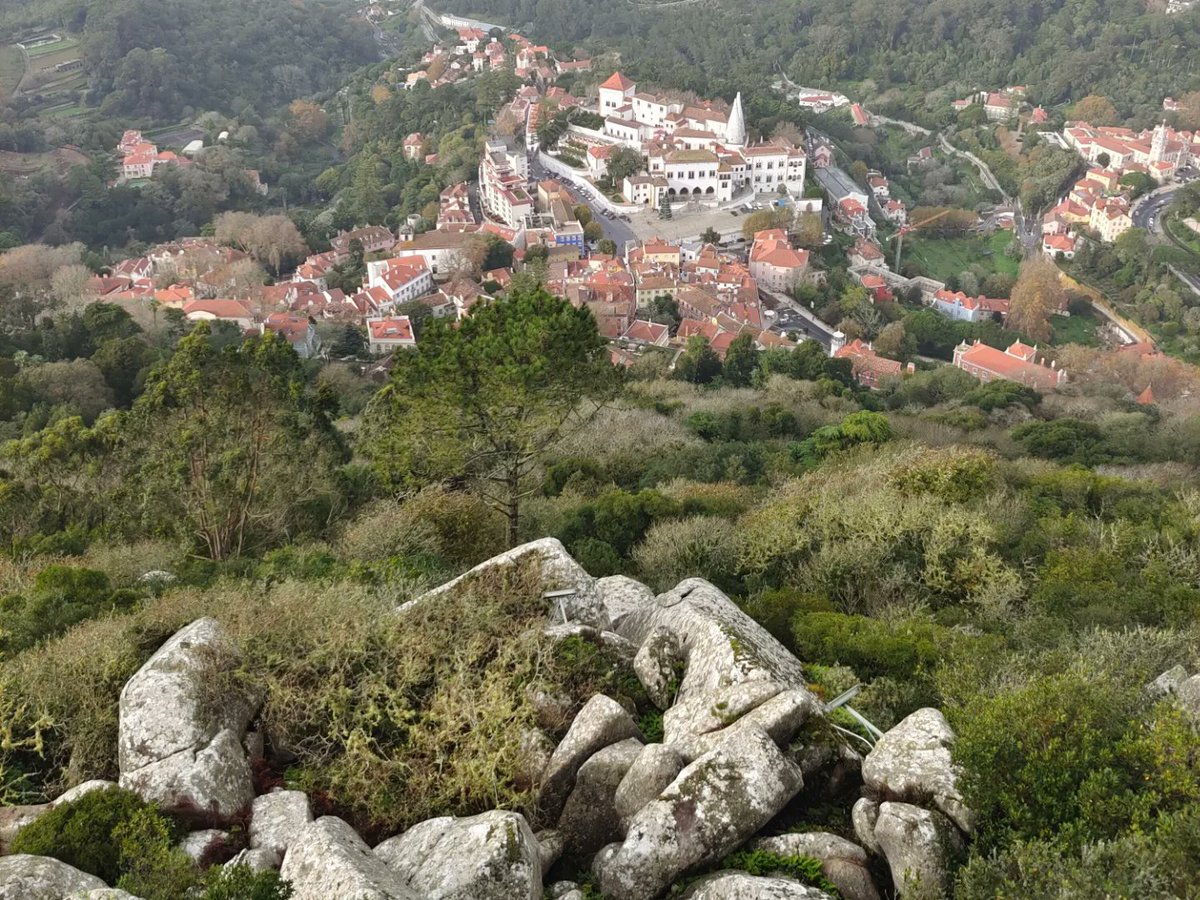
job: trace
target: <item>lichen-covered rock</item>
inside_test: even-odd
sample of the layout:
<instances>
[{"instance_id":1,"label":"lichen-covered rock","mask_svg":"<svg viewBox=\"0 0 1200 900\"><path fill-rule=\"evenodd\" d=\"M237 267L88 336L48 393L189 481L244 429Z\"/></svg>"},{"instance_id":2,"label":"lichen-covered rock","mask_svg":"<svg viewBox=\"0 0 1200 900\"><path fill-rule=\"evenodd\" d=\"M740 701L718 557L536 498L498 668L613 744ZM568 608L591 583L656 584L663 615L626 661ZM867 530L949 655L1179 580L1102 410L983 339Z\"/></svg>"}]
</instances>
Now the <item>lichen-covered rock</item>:
<instances>
[{"instance_id":1,"label":"lichen-covered rock","mask_svg":"<svg viewBox=\"0 0 1200 900\"><path fill-rule=\"evenodd\" d=\"M565 840L561 832L555 829L543 829L535 834L537 841L543 873L548 872L553 865L559 860L565 850Z\"/></svg>"},{"instance_id":2,"label":"lichen-covered rock","mask_svg":"<svg viewBox=\"0 0 1200 900\"><path fill-rule=\"evenodd\" d=\"M852 808L851 817L856 837L865 848L874 854L882 854L882 849L875 837L875 828L879 812L879 804L868 798L859 798Z\"/></svg>"},{"instance_id":3,"label":"lichen-covered rock","mask_svg":"<svg viewBox=\"0 0 1200 900\"><path fill-rule=\"evenodd\" d=\"M251 772L238 736L231 730L220 732L199 751L186 750L135 770L121 773L120 785L168 809L190 814L200 811L213 821L227 821L252 801L254 794Z\"/></svg>"},{"instance_id":4,"label":"lichen-covered rock","mask_svg":"<svg viewBox=\"0 0 1200 900\"><path fill-rule=\"evenodd\" d=\"M52 858L20 854L0 858L0 900L60 900L69 893L107 888L106 884L99 878Z\"/></svg>"},{"instance_id":5,"label":"lichen-covered rock","mask_svg":"<svg viewBox=\"0 0 1200 900\"><path fill-rule=\"evenodd\" d=\"M303 791L274 791L255 798L251 807L251 815L248 830L250 848L269 850L282 858L290 846L313 819L308 797Z\"/></svg>"},{"instance_id":6,"label":"lichen-covered rock","mask_svg":"<svg viewBox=\"0 0 1200 900\"><path fill-rule=\"evenodd\" d=\"M567 733L554 752L544 772L539 799L540 810L548 821L556 821L574 785L579 768L594 754L605 747L629 738L642 738L632 717L620 704L608 697L598 694L590 699L575 717Z\"/></svg>"},{"instance_id":7,"label":"lichen-covered rock","mask_svg":"<svg viewBox=\"0 0 1200 900\"><path fill-rule=\"evenodd\" d=\"M453 590L465 580L498 568L517 565L536 558L540 563L546 592L571 591L548 599L548 613L552 622L581 624L600 629L609 628L610 620L593 578L568 554L561 542L554 538L544 538L517 547L481 563L462 575L400 606L399 613Z\"/></svg>"},{"instance_id":8,"label":"lichen-covered rock","mask_svg":"<svg viewBox=\"0 0 1200 900\"><path fill-rule=\"evenodd\" d=\"M523 790L530 789L541 783L555 749L553 741L539 728L529 728L522 731L519 747L519 757L517 769L517 788Z\"/></svg>"},{"instance_id":9,"label":"lichen-covered rock","mask_svg":"<svg viewBox=\"0 0 1200 900\"><path fill-rule=\"evenodd\" d=\"M776 694L737 718L733 723L722 729L696 735L682 735L677 737L673 745L688 762L717 747L746 728L758 728L764 731L782 748L788 747L807 720L819 710L819 703L808 690L787 690ZM832 747L828 749L830 758L837 753Z\"/></svg>"},{"instance_id":10,"label":"lichen-covered rock","mask_svg":"<svg viewBox=\"0 0 1200 900\"><path fill-rule=\"evenodd\" d=\"M973 816L963 802L957 785L958 771L951 758L951 746L955 737L941 712L932 708L924 708L913 712L883 736L862 762L862 777L867 788L883 799L922 803L928 798L960 828L969 834L973 825Z\"/></svg>"},{"instance_id":11,"label":"lichen-covered rock","mask_svg":"<svg viewBox=\"0 0 1200 900\"><path fill-rule=\"evenodd\" d=\"M665 743L723 728L735 721L735 706L741 709L740 715L783 690L808 691L800 662L763 628L718 589L703 579L687 579L671 591L658 595L653 603L625 613L614 629L640 646L655 629L662 628L676 635L683 654L684 668L672 708L664 715Z\"/></svg>"},{"instance_id":12,"label":"lichen-covered rock","mask_svg":"<svg viewBox=\"0 0 1200 900\"><path fill-rule=\"evenodd\" d=\"M339 818L327 816L317 819L305 827L286 854L280 872L281 878L291 883L293 900L427 900L420 893L411 891L394 871L369 848L349 825Z\"/></svg>"},{"instance_id":13,"label":"lichen-covered rock","mask_svg":"<svg viewBox=\"0 0 1200 900\"><path fill-rule=\"evenodd\" d=\"M663 715L664 742L669 744L686 743L697 736L721 730L736 722L739 718L780 693L781 687L772 681L755 680L719 687L712 691L679 700Z\"/></svg>"},{"instance_id":14,"label":"lichen-covered rock","mask_svg":"<svg viewBox=\"0 0 1200 900\"><path fill-rule=\"evenodd\" d=\"M231 869L240 866L245 866L255 871L279 870L283 857L275 851L261 848L256 849L248 848L242 850L231 859L224 864L224 868Z\"/></svg>"},{"instance_id":15,"label":"lichen-covered rock","mask_svg":"<svg viewBox=\"0 0 1200 900\"><path fill-rule=\"evenodd\" d=\"M541 848L524 817L516 812L490 811L470 818L442 817L421 822L402 834L385 841L375 848L375 853L421 900L541 900L543 890Z\"/></svg>"},{"instance_id":16,"label":"lichen-covered rock","mask_svg":"<svg viewBox=\"0 0 1200 900\"><path fill-rule=\"evenodd\" d=\"M706 876L693 884L682 896L688 900L832 900L829 894L790 878L751 875L741 871L725 871Z\"/></svg>"},{"instance_id":17,"label":"lichen-covered rock","mask_svg":"<svg viewBox=\"0 0 1200 900\"><path fill-rule=\"evenodd\" d=\"M10 846L20 830L35 821L41 816L53 808L51 803L0 807L0 854L7 854Z\"/></svg>"},{"instance_id":18,"label":"lichen-covered rock","mask_svg":"<svg viewBox=\"0 0 1200 900\"><path fill-rule=\"evenodd\" d=\"M1182 710L1193 719L1200 720L1200 675L1194 675L1179 683L1176 692L1176 701Z\"/></svg>"},{"instance_id":19,"label":"lichen-covered rock","mask_svg":"<svg viewBox=\"0 0 1200 900\"><path fill-rule=\"evenodd\" d=\"M868 856L863 848L834 834L819 832L792 833L755 840L753 847L785 856L802 856L820 860L824 877L837 888L843 900L879 900L879 894L868 870Z\"/></svg>"},{"instance_id":20,"label":"lichen-covered rock","mask_svg":"<svg viewBox=\"0 0 1200 900\"><path fill-rule=\"evenodd\" d=\"M67 895L63 900L140 900L136 897L123 890L112 888L102 888L76 892Z\"/></svg>"},{"instance_id":21,"label":"lichen-covered rock","mask_svg":"<svg viewBox=\"0 0 1200 900\"><path fill-rule=\"evenodd\" d=\"M93 779L81 783L65 791L51 802L50 806L56 806L65 803L70 803L91 792L118 786L115 782L101 779Z\"/></svg>"},{"instance_id":22,"label":"lichen-covered rock","mask_svg":"<svg viewBox=\"0 0 1200 900\"><path fill-rule=\"evenodd\" d=\"M577 882L564 880L551 884L547 889L547 896L553 900L557 900L573 891L579 891L579 886Z\"/></svg>"},{"instance_id":23,"label":"lichen-covered rock","mask_svg":"<svg viewBox=\"0 0 1200 900\"><path fill-rule=\"evenodd\" d=\"M593 853L605 845L620 839L625 834L615 804L615 796L619 786L643 748L640 741L630 738L605 747L594 754L579 768L573 789L558 820L558 829L563 835L566 849L573 855L583 855Z\"/></svg>"},{"instance_id":24,"label":"lichen-covered rock","mask_svg":"<svg viewBox=\"0 0 1200 900\"><path fill-rule=\"evenodd\" d=\"M198 863L202 860L208 851L224 844L229 838L229 833L225 831L216 829L207 829L188 833L180 843L179 848L192 859Z\"/></svg>"},{"instance_id":25,"label":"lichen-covered rock","mask_svg":"<svg viewBox=\"0 0 1200 900\"><path fill-rule=\"evenodd\" d=\"M647 586L626 576L616 575L598 579L595 584L596 590L615 630L625 615L653 605L655 593Z\"/></svg>"},{"instance_id":26,"label":"lichen-covered rock","mask_svg":"<svg viewBox=\"0 0 1200 900\"><path fill-rule=\"evenodd\" d=\"M670 786L632 817L625 840L616 852L602 851L605 859L594 864L599 867L601 891L611 900L644 900L658 896L680 875L696 866L718 860L752 836L788 803L803 786L801 773L764 731L750 727L684 768Z\"/></svg>"},{"instance_id":27,"label":"lichen-covered rock","mask_svg":"<svg viewBox=\"0 0 1200 900\"><path fill-rule=\"evenodd\" d=\"M660 709L666 710L673 702L685 664L682 646L674 632L664 626L655 626L645 638L638 649L633 661L633 668L651 701Z\"/></svg>"},{"instance_id":28,"label":"lichen-covered rock","mask_svg":"<svg viewBox=\"0 0 1200 900\"><path fill-rule=\"evenodd\" d=\"M884 802L880 806L873 834L889 865L894 885L900 897L920 900L948 896L951 885L951 876L954 860L964 852L965 844L961 834L948 818L939 812L904 803Z\"/></svg>"},{"instance_id":29,"label":"lichen-covered rock","mask_svg":"<svg viewBox=\"0 0 1200 900\"><path fill-rule=\"evenodd\" d=\"M684 761L676 750L663 744L647 744L641 750L618 787L614 799L614 807L621 821L623 834L633 816L662 793L676 778L684 766Z\"/></svg>"},{"instance_id":30,"label":"lichen-covered rock","mask_svg":"<svg viewBox=\"0 0 1200 900\"><path fill-rule=\"evenodd\" d=\"M244 684L215 698L211 684L214 673L235 667L240 657L217 620L203 617L182 629L166 642L125 685L120 695L118 749L121 786L132 790L172 811L203 811L218 819L228 819L253 799L250 765L241 741L258 703L257 694Z\"/></svg>"},{"instance_id":31,"label":"lichen-covered rock","mask_svg":"<svg viewBox=\"0 0 1200 900\"><path fill-rule=\"evenodd\" d=\"M1181 683L1187 679L1187 670L1181 665L1177 665L1164 672L1146 686L1146 692L1153 698L1175 693Z\"/></svg>"}]
</instances>

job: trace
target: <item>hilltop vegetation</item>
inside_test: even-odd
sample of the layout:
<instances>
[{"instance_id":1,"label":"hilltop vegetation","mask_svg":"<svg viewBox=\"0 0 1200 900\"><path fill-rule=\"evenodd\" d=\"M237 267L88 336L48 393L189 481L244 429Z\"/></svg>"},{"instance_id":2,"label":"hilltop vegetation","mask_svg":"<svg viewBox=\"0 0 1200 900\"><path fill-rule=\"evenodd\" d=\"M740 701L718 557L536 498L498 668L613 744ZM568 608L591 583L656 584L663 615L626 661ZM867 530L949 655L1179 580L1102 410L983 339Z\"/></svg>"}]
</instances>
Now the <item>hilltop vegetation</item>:
<instances>
[{"instance_id":1,"label":"hilltop vegetation","mask_svg":"<svg viewBox=\"0 0 1200 900\"><path fill-rule=\"evenodd\" d=\"M807 680L826 698L862 682L855 706L884 730L922 706L942 707L958 732L964 796L981 817L955 896L1065 896L1062 872L1097 892L1149 883L1152 897L1186 896L1200 791L1200 737L1172 702L1148 700L1142 686L1170 667L1200 663L1200 506L1189 483L1200 456L1200 417L1180 387L1161 408L1133 405L1113 381L1087 381L1051 398L1005 382L982 386L953 368L921 373L874 396L855 391L843 364L808 348L719 364L707 387L665 378L647 362L601 412L564 431L533 418L532 454L515 474L521 516L505 518L510 495L495 496L478 439L501 434L483 421L519 372L529 410L554 411L555 380L538 374L590 372L585 334L575 364L545 342L539 323L562 322L560 302L517 291L467 336L489 348L504 378L465 398L438 384L440 366L457 365L452 331L412 352L362 423L339 415L329 368L319 376L270 337L237 352L201 326L149 365L129 410L99 414L88 428L64 400L43 429L29 419L25 437L3 448L5 638L0 673L7 738L0 757L7 802L54 797L67 785L114 774L118 688L168 635L202 615L217 616L246 649L246 671L267 690L263 717L290 762L262 776L302 788L371 837L431 816L506 807L533 812L518 745L521 726L534 721L556 739L584 700L597 690L625 700L651 735L662 723L639 689L585 642L545 644L536 628L538 588L522 573L425 609L430 621L379 618L397 603L503 549L509 541L556 535L592 575L631 574L661 591L700 574L730 594L804 663ZM464 419L436 442L401 427L389 391L432 414L460 403ZM567 697L552 722L516 687L534 678ZM845 808L811 808L804 824L850 835ZM1122 859L1101 872L1087 862L1118 850Z\"/></svg>"}]
</instances>

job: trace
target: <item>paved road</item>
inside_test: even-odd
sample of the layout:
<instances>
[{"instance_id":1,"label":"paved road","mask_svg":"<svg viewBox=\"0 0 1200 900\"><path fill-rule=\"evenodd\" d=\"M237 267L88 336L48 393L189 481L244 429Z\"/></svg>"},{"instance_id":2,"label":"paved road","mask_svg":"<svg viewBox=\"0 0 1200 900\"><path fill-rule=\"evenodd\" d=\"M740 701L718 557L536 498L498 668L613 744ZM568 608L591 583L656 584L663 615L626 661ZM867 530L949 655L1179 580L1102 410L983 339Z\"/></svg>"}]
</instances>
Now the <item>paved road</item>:
<instances>
[{"instance_id":1,"label":"paved road","mask_svg":"<svg viewBox=\"0 0 1200 900\"><path fill-rule=\"evenodd\" d=\"M606 237L614 241L619 254L623 253L627 242L637 242L637 237L630 224L615 218L608 218L603 207L597 204L586 195L578 184L567 182L567 186L577 198L591 209L594 220L602 225ZM554 174L547 171L539 164L535 155L530 161L530 174L535 190L537 181L557 178Z\"/></svg>"},{"instance_id":2,"label":"paved road","mask_svg":"<svg viewBox=\"0 0 1200 900\"><path fill-rule=\"evenodd\" d=\"M817 341L828 350L832 341L832 328L819 319L811 311L784 294L760 288L760 299L764 301L764 306L777 312L774 317L767 317L770 321L769 330L782 334L797 333Z\"/></svg>"},{"instance_id":3,"label":"paved road","mask_svg":"<svg viewBox=\"0 0 1200 900\"><path fill-rule=\"evenodd\" d=\"M901 128L911 135L916 136L929 136L934 133L930 130L913 123L888 117L871 112L870 116L875 122L886 125L894 125Z\"/></svg>"},{"instance_id":4,"label":"paved road","mask_svg":"<svg viewBox=\"0 0 1200 900\"><path fill-rule=\"evenodd\" d=\"M1175 276L1196 295L1200 296L1200 278L1183 271L1172 265L1167 266Z\"/></svg>"},{"instance_id":5,"label":"paved road","mask_svg":"<svg viewBox=\"0 0 1200 900\"><path fill-rule=\"evenodd\" d=\"M1134 227L1145 229L1153 234L1163 234L1161 224L1161 214L1173 199L1173 192L1182 185L1174 184L1154 191L1140 199L1131 212L1132 223Z\"/></svg>"}]
</instances>

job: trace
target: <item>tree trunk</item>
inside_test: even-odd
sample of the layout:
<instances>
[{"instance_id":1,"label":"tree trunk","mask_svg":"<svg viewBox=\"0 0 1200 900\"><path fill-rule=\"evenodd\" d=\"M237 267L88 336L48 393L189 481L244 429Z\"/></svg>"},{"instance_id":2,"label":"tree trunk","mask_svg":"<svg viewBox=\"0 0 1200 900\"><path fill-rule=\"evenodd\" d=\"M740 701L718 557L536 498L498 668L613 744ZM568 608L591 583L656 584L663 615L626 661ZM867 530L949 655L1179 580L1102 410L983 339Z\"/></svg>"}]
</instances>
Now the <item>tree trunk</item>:
<instances>
[{"instance_id":1,"label":"tree trunk","mask_svg":"<svg viewBox=\"0 0 1200 900\"><path fill-rule=\"evenodd\" d=\"M510 549L517 546L519 542L519 523L520 513L519 474L515 471L509 473L507 480L507 490L508 494L505 512L507 523L506 536L507 544Z\"/></svg>"}]
</instances>

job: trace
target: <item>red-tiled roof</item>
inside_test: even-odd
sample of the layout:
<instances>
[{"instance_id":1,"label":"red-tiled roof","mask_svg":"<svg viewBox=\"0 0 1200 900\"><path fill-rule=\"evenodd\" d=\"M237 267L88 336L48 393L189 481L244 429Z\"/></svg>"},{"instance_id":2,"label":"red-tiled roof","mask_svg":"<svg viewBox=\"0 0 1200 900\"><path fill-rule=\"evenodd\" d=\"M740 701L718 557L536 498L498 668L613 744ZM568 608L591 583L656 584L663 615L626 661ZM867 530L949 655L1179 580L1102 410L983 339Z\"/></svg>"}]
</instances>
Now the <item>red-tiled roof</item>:
<instances>
[{"instance_id":1,"label":"red-tiled roof","mask_svg":"<svg viewBox=\"0 0 1200 900\"><path fill-rule=\"evenodd\" d=\"M601 88L617 90L624 92L634 87L634 82L619 72L614 72L607 80L600 85Z\"/></svg>"}]
</instances>

